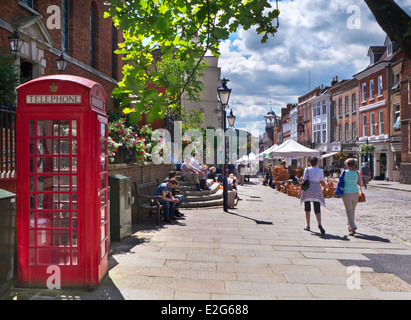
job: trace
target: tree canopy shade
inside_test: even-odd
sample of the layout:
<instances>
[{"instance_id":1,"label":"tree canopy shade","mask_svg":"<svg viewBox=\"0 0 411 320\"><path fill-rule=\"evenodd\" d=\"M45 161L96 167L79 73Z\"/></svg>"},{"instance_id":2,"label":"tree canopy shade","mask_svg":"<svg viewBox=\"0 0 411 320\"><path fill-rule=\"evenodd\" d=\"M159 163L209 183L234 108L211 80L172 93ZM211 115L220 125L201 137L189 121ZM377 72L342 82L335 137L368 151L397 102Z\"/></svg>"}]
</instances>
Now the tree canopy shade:
<instances>
[{"instance_id":1,"label":"tree canopy shade","mask_svg":"<svg viewBox=\"0 0 411 320\"><path fill-rule=\"evenodd\" d=\"M142 113L147 113L149 122L163 117L172 110L179 110L180 97L184 94L194 101L199 94L201 71L206 67L202 65L204 56L208 52L219 56L219 43L229 38L230 33L234 32L241 26L246 30L254 27L261 38L261 43L265 43L269 36L273 36L277 32L279 8L272 8L269 0L112 0L104 17L112 17L115 26L122 30L124 41L116 52L124 56L123 79L113 92L113 96L122 99L122 104L126 113L134 111L132 116L135 121L140 121Z\"/></svg>"},{"instance_id":2,"label":"tree canopy shade","mask_svg":"<svg viewBox=\"0 0 411 320\"><path fill-rule=\"evenodd\" d=\"M400 7L392 0L365 0L365 2L375 17L379 25L386 33L391 40L396 42L403 51L407 58L411 60L411 19L404 10Z\"/></svg>"}]
</instances>

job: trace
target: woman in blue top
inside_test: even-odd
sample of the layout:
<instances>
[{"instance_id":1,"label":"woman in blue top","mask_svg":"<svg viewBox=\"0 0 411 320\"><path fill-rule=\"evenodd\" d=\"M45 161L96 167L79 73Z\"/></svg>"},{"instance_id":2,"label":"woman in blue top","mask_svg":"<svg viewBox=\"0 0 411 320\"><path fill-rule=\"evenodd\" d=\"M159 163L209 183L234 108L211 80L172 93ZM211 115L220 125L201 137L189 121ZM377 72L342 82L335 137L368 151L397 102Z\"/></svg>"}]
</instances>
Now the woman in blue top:
<instances>
[{"instance_id":1,"label":"woman in blue top","mask_svg":"<svg viewBox=\"0 0 411 320\"><path fill-rule=\"evenodd\" d=\"M355 209L359 199L359 192L358 185L362 186L363 181L361 176L359 172L355 168L356 163L356 159L352 158L348 158L345 162L347 169L341 173L341 177L343 177L344 183L342 198L346 211L348 222L347 224L348 226L349 235L354 235L357 228L354 220L355 214Z\"/></svg>"}]
</instances>

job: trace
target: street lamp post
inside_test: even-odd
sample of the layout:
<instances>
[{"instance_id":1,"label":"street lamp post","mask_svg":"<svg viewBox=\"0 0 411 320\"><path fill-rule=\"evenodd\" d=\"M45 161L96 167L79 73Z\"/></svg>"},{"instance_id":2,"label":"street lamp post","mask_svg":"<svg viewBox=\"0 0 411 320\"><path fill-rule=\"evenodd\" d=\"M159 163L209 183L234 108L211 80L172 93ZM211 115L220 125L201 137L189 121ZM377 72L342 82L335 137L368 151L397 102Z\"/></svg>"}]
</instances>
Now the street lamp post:
<instances>
[{"instance_id":1,"label":"street lamp post","mask_svg":"<svg viewBox=\"0 0 411 320\"><path fill-rule=\"evenodd\" d=\"M223 179L223 208L224 212L228 212L228 196L227 173L227 153L226 146L227 146L225 134L226 130L226 110L228 103L230 97L231 91L227 86L228 79L222 78L222 86L217 89L219 100L221 104L222 111L222 115L223 139L224 156Z\"/></svg>"}]
</instances>

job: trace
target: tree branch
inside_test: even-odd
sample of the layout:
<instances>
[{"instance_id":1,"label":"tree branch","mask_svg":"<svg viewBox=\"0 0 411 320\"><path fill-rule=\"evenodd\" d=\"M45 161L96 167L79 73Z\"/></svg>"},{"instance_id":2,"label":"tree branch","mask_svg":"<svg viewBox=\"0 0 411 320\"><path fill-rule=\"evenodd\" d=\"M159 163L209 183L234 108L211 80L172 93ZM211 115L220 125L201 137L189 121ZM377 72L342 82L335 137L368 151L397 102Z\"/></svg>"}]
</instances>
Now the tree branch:
<instances>
[{"instance_id":1,"label":"tree branch","mask_svg":"<svg viewBox=\"0 0 411 320\"><path fill-rule=\"evenodd\" d=\"M403 51L407 58L411 59L411 18L392 0L364 0L367 5L375 17L379 25L386 33L391 40L396 42Z\"/></svg>"}]
</instances>

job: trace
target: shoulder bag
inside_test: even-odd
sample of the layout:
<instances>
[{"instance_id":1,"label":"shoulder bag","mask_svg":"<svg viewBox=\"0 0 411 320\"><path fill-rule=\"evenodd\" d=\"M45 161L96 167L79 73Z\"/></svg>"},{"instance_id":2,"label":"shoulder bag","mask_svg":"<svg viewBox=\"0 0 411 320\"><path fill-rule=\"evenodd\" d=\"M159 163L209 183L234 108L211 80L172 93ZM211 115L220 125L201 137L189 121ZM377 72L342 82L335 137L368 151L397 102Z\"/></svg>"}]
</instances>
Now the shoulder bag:
<instances>
[{"instance_id":1,"label":"shoulder bag","mask_svg":"<svg viewBox=\"0 0 411 320\"><path fill-rule=\"evenodd\" d=\"M359 198L358 202L366 202L365 194L362 192L362 188L360 184ZM357 173L359 178L360 178L359 175L358 170Z\"/></svg>"},{"instance_id":2,"label":"shoulder bag","mask_svg":"<svg viewBox=\"0 0 411 320\"><path fill-rule=\"evenodd\" d=\"M307 169L307 177L301 185L301 189L304 191L308 190L309 186L309 181L308 174L309 172L307 167L306 171Z\"/></svg>"},{"instance_id":3,"label":"shoulder bag","mask_svg":"<svg viewBox=\"0 0 411 320\"><path fill-rule=\"evenodd\" d=\"M335 192L335 194L339 197L341 197L344 192L344 185L345 169L340 176L337 185Z\"/></svg>"}]
</instances>

